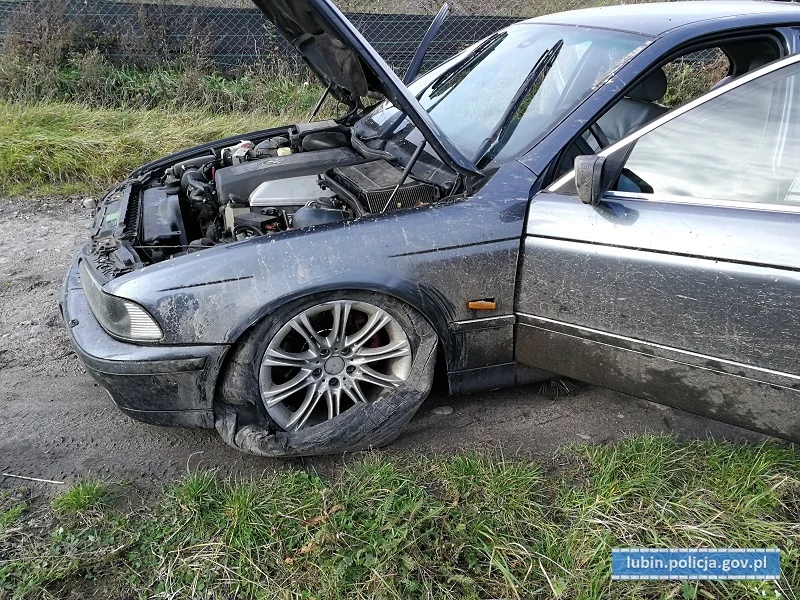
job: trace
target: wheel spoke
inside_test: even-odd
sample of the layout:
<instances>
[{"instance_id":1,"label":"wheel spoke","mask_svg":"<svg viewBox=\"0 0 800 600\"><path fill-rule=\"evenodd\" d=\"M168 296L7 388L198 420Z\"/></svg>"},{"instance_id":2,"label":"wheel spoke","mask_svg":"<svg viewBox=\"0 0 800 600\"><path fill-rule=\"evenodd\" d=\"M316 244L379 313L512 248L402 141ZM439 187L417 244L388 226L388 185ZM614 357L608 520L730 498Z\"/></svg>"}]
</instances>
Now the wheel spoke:
<instances>
[{"instance_id":1,"label":"wheel spoke","mask_svg":"<svg viewBox=\"0 0 800 600\"><path fill-rule=\"evenodd\" d=\"M356 403L367 403L366 399L355 380L350 383L343 384L343 391Z\"/></svg>"},{"instance_id":2,"label":"wheel spoke","mask_svg":"<svg viewBox=\"0 0 800 600\"><path fill-rule=\"evenodd\" d=\"M286 427L295 431L300 430L304 425L316 407L320 399L325 392L316 381L309 388L301 405L288 422Z\"/></svg>"},{"instance_id":3,"label":"wheel spoke","mask_svg":"<svg viewBox=\"0 0 800 600\"><path fill-rule=\"evenodd\" d=\"M410 346L407 340L402 339L378 348L362 348L358 351L356 356L352 360L353 364L363 364L405 356L409 355L410 351Z\"/></svg>"},{"instance_id":4,"label":"wheel spoke","mask_svg":"<svg viewBox=\"0 0 800 600\"><path fill-rule=\"evenodd\" d=\"M317 357L313 352L309 351L301 353L294 353L283 350L279 348L268 348L262 362L262 366L277 367L291 367L302 368L307 366L309 362Z\"/></svg>"},{"instance_id":5,"label":"wheel spoke","mask_svg":"<svg viewBox=\"0 0 800 600\"><path fill-rule=\"evenodd\" d=\"M329 386L327 390L327 395L326 399L328 403L328 417L329 419L333 418L341 413L341 400L342 388L338 386L333 388Z\"/></svg>"},{"instance_id":6,"label":"wheel spoke","mask_svg":"<svg viewBox=\"0 0 800 600\"><path fill-rule=\"evenodd\" d=\"M317 348L327 347L325 338L320 336L308 319L308 316L305 311L293 319L290 323L292 328L305 339L308 344L309 348L312 352Z\"/></svg>"},{"instance_id":7,"label":"wheel spoke","mask_svg":"<svg viewBox=\"0 0 800 600\"><path fill-rule=\"evenodd\" d=\"M384 374L377 371L363 364L354 376L354 379L360 380L382 387L391 389L400 385L403 381L403 380L392 375Z\"/></svg>"},{"instance_id":8,"label":"wheel spoke","mask_svg":"<svg viewBox=\"0 0 800 600\"><path fill-rule=\"evenodd\" d=\"M315 382L310 376L311 370L303 367L293 378L262 393L265 404L268 408L284 400L293 394L305 388Z\"/></svg>"},{"instance_id":9,"label":"wheel spoke","mask_svg":"<svg viewBox=\"0 0 800 600\"><path fill-rule=\"evenodd\" d=\"M362 329L357 332L346 340L346 345L356 351L357 351L370 339L386 325L390 322L391 318L388 314L378 308L375 313L369 317Z\"/></svg>"},{"instance_id":10,"label":"wheel spoke","mask_svg":"<svg viewBox=\"0 0 800 600\"><path fill-rule=\"evenodd\" d=\"M326 339L329 347L333 347L339 340L344 345L346 337L346 328L353 302L345 301L334 303L332 308L333 316L333 325Z\"/></svg>"}]
</instances>

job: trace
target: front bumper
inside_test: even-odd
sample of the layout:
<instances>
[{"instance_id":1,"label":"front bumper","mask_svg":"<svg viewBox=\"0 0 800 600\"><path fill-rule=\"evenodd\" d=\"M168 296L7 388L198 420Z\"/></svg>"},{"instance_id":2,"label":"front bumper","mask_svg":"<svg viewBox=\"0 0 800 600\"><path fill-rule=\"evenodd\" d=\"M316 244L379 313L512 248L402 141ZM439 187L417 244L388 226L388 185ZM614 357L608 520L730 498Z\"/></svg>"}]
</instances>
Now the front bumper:
<instances>
[{"instance_id":1,"label":"front bumper","mask_svg":"<svg viewBox=\"0 0 800 600\"><path fill-rule=\"evenodd\" d=\"M78 268L79 254L72 263L63 283L60 301L61 312L73 347L90 375L104 388L121 411L137 420L157 425L213 428L214 420L213 408L215 388L222 363L229 346L170 346L133 344L120 341L109 335L100 325L90 310L80 279Z\"/></svg>"}]
</instances>

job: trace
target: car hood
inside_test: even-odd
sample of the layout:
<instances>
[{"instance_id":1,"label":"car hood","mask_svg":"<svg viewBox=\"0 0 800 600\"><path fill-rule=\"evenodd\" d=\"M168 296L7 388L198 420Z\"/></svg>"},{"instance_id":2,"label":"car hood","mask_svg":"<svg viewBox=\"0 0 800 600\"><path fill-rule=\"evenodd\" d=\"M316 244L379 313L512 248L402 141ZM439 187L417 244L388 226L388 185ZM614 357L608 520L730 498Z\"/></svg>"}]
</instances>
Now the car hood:
<instances>
[{"instance_id":1,"label":"car hood","mask_svg":"<svg viewBox=\"0 0 800 600\"><path fill-rule=\"evenodd\" d=\"M371 92L381 94L406 113L442 160L457 172L470 175L480 175L480 171L444 134L388 65L333 3L326 0L252 0L256 5L276 27L280 29L330 91L335 98L347 104L353 104Z\"/></svg>"}]
</instances>

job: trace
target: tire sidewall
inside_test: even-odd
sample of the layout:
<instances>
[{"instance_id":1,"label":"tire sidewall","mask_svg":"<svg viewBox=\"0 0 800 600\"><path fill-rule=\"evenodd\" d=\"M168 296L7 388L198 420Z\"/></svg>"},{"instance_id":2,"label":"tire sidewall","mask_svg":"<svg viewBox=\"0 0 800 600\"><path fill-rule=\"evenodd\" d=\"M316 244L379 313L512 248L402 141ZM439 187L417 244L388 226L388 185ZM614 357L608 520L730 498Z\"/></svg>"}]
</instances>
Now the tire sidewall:
<instances>
[{"instance_id":1,"label":"tire sidewall","mask_svg":"<svg viewBox=\"0 0 800 600\"><path fill-rule=\"evenodd\" d=\"M281 430L269 416L260 396L260 365L269 344L288 321L309 308L328 302L350 300L368 303L383 309L398 322L407 337L411 348L412 364L416 360L420 339L414 326L412 315L420 316L414 309L396 298L375 292L359 291L336 291L319 293L294 300L280 307L260 320L244 337L237 348L226 372L220 395L224 403L241 406L249 404L255 406L259 415L272 430Z\"/></svg>"}]
</instances>

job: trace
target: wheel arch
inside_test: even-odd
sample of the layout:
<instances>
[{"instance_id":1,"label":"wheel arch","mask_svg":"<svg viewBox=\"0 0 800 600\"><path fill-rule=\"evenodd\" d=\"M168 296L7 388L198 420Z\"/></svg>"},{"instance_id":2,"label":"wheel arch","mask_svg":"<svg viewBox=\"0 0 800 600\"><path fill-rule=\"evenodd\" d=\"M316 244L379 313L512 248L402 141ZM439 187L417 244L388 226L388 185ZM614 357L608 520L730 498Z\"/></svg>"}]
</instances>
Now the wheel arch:
<instances>
[{"instance_id":1,"label":"wheel arch","mask_svg":"<svg viewBox=\"0 0 800 600\"><path fill-rule=\"evenodd\" d=\"M448 302L434 289L427 286L415 285L405 282L401 285L387 285L366 281L353 281L349 282L331 282L285 294L266 303L238 326L232 330L229 336L231 346L220 369L215 396L219 397L219 387L224 379L224 374L237 349L260 322L281 307L290 303L320 295L338 291L345 292L369 292L384 295L407 304L421 314L433 328L438 338L445 364L448 369L455 364L461 351L458 337L454 335L449 326L451 320L452 310Z\"/></svg>"}]
</instances>

